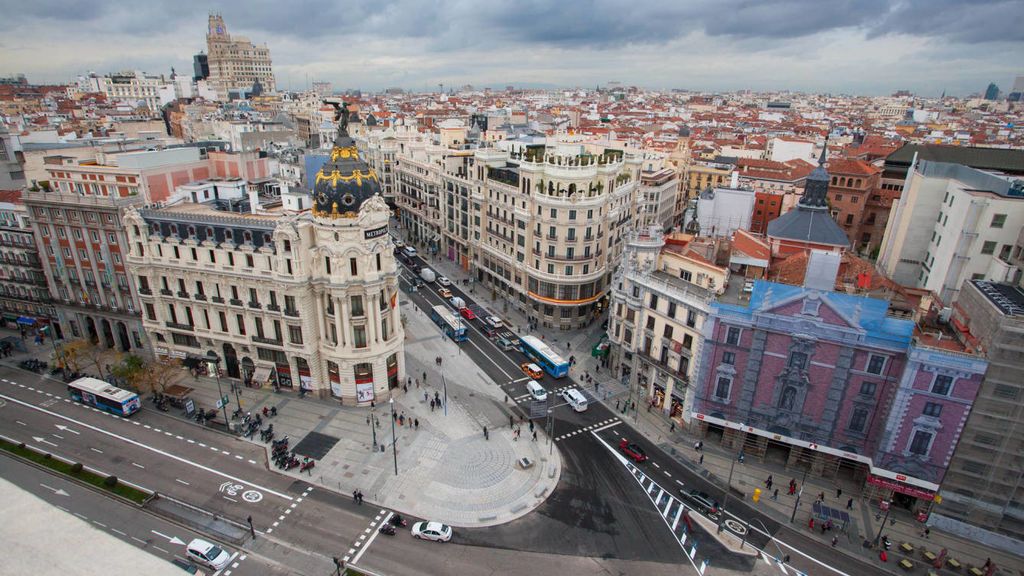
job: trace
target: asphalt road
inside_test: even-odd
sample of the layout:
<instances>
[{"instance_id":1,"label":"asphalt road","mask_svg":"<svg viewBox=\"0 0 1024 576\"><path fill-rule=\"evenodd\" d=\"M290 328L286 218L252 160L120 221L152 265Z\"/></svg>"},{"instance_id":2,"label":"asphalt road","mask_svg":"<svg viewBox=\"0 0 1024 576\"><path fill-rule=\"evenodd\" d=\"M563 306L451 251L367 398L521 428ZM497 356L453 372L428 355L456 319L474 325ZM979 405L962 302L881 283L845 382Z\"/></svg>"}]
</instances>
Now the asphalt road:
<instances>
[{"instance_id":1,"label":"asphalt road","mask_svg":"<svg viewBox=\"0 0 1024 576\"><path fill-rule=\"evenodd\" d=\"M2 453L0 457L0 476L56 507L89 522L95 527L148 553L170 562L174 557L185 559L185 545L194 538L210 538L197 532L167 521L131 505L106 497L92 489L55 475ZM244 576L250 574L285 574L287 571L258 557L234 550L229 544L224 547L233 553L232 563L222 572L227 576Z\"/></svg>"},{"instance_id":2,"label":"asphalt road","mask_svg":"<svg viewBox=\"0 0 1024 576\"><path fill-rule=\"evenodd\" d=\"M544 553L554 553L680 564L689 564L679 542L682 528L671 529L678 503L670 507L668 520L663 517L668 494L656 505L640 482L612 452L623 437L642 446L651 459L638 467L681 503L693 505L686 493L697 488L724 502L722 487L709 482L695 462L668 454L631 428L629 418L594 401L594 392L568 378L555 379L546 374L538 382L548 391L555 438L561 451L564 468L558 487L535 513L505 525L469 533L463 541L475 545ZM747 543L773 557L790 556L789 566L808 574L871 575L881 573L877 567L839 553L820 542L775 521L733 496L725 517L738 535L747 532ZM481 329L478 319L464 322L469 326L469 340L460 346L492 380L498 383L525 416L530 402L520 364L529 360L521 352L501 350ZM702 557L713 558L712 566L740 570L749 564L728 553L706 534L698 534L698 562ZM438 294L440 286L432 282L407 295L425 314L435 304L452 305ZM577 413L564 404L557 392L569 386L583 389L592 400L584 413ZM473 296L454 283L448 289L472 308L479 308ZM402 276L406 289L415 276L406 266ZM545 428L545 419L537 419L537 426ZM417 258L417 264L429 267L429 263ZM492 423L497 426L508 425L508 421ZM589 350L577 350L574 354L587 354Z\"/></svg>"}]
</instances>

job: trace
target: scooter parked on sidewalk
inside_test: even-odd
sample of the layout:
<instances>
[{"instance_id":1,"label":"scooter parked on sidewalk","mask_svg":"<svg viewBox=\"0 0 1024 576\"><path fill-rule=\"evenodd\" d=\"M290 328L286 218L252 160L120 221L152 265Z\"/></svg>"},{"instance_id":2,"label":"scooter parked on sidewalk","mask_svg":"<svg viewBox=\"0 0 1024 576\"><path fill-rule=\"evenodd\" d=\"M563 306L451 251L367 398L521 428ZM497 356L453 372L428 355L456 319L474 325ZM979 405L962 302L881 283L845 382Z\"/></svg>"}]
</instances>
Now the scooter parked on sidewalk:
<instances>
[{"instance_id":1,"label":"scooter parked on sidewalk","mask_svg":"<svg viewBox=\"0 0 1024 576\"><path fill-rule=\"evenodd\" d=\"M307 457L306 457L301 464L299 472L304 472L310 470L315 467L315 461Z\"/></svg>"}]
</instances>

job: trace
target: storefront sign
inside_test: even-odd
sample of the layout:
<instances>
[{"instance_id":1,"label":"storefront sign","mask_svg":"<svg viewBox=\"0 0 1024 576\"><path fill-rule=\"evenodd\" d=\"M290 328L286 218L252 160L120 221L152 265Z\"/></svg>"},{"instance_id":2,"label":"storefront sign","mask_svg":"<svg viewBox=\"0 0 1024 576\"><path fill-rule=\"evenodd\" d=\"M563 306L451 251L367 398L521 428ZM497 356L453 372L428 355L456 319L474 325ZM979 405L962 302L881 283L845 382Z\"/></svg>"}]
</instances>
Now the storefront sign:
<instances>
[{"instance_id":1,"label":"storefront sign","mask_svg":"<svg viewBox=\"0 0 1024 576\"><path fill-rule=\"evenodd\" d=\"M368 239L367 240L380 237L386 235L388 230L388 226L384 226L366 231L364 233L364 239Z\"/></svg>"},{"instance_id":2,"label":"storefront sign","mask_svg":"<svg viewBox=\"0 0 1024 576\"><path fill-rule=\"evenodd\" d=\"M373 384L369 383L364 384L360 383L361 384L356 384L357 402L361 403L373 401L374 397Z\"/></svg>"},{"instance_id":3,"label":"storefront sign","mask_svg":"<svg viewBox=\"0 0 1024 576\"><path fill-rule=\"evenodd\" d=\"M910 486L903 485L896 482L875 476L869 475L867 479L868 483L874 485L900 493L928 501L932 500L936 494Z\"/></svg>"}]
</instances>

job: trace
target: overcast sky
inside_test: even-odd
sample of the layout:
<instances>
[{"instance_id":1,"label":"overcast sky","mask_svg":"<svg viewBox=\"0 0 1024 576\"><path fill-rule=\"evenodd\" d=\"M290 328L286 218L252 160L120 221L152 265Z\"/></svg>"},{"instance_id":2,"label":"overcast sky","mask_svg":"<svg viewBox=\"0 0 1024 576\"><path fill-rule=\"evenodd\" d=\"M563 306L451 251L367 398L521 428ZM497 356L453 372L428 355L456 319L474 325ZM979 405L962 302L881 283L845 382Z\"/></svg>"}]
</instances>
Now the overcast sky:
<instances>
[{"instance_id":1,"label":"overcast sky","mask_svg":"<svg viewBox=\"0 0 1024 576\"><path fill-rule=\"evenodd\" d=\"M0 0L0 76L24 72L32 82L66 82L87 71L106 72L135 69L153 73L191 73L192 55L204 49L209 10L223 13L229 32L269 45L279 89L303 89L308 79L330 80L336 88L380 89L393 86L416 89L444 86L522 84L590 87L615 80L652 88L787 90L885 95L903 87L924 95L964 95L983 91L990 81L1008 91L1015 75L1024 75L1024 0L628 0L360 0L249 0L244 2L177 0Z\"/></svg>"}]
</instances>

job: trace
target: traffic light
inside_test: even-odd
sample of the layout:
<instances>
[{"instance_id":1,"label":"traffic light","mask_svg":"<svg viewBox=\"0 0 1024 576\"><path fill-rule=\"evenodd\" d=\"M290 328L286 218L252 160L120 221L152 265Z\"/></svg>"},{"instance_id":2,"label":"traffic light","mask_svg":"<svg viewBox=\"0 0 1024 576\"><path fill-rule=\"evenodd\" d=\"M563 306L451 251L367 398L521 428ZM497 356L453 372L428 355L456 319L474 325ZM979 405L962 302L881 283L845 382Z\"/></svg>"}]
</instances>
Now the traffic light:
<instances>
[{"instance_id":1,"label":"traffic light","mask_svg":"<svg viewBox=\"0 0 1024 576\"><path fill-rule=\"evenodd\" d=\"M758 503L761 495L762 491L760 488L756 488L753 492L752 500L756 503Z\"/></svg>"}]
</instances>

